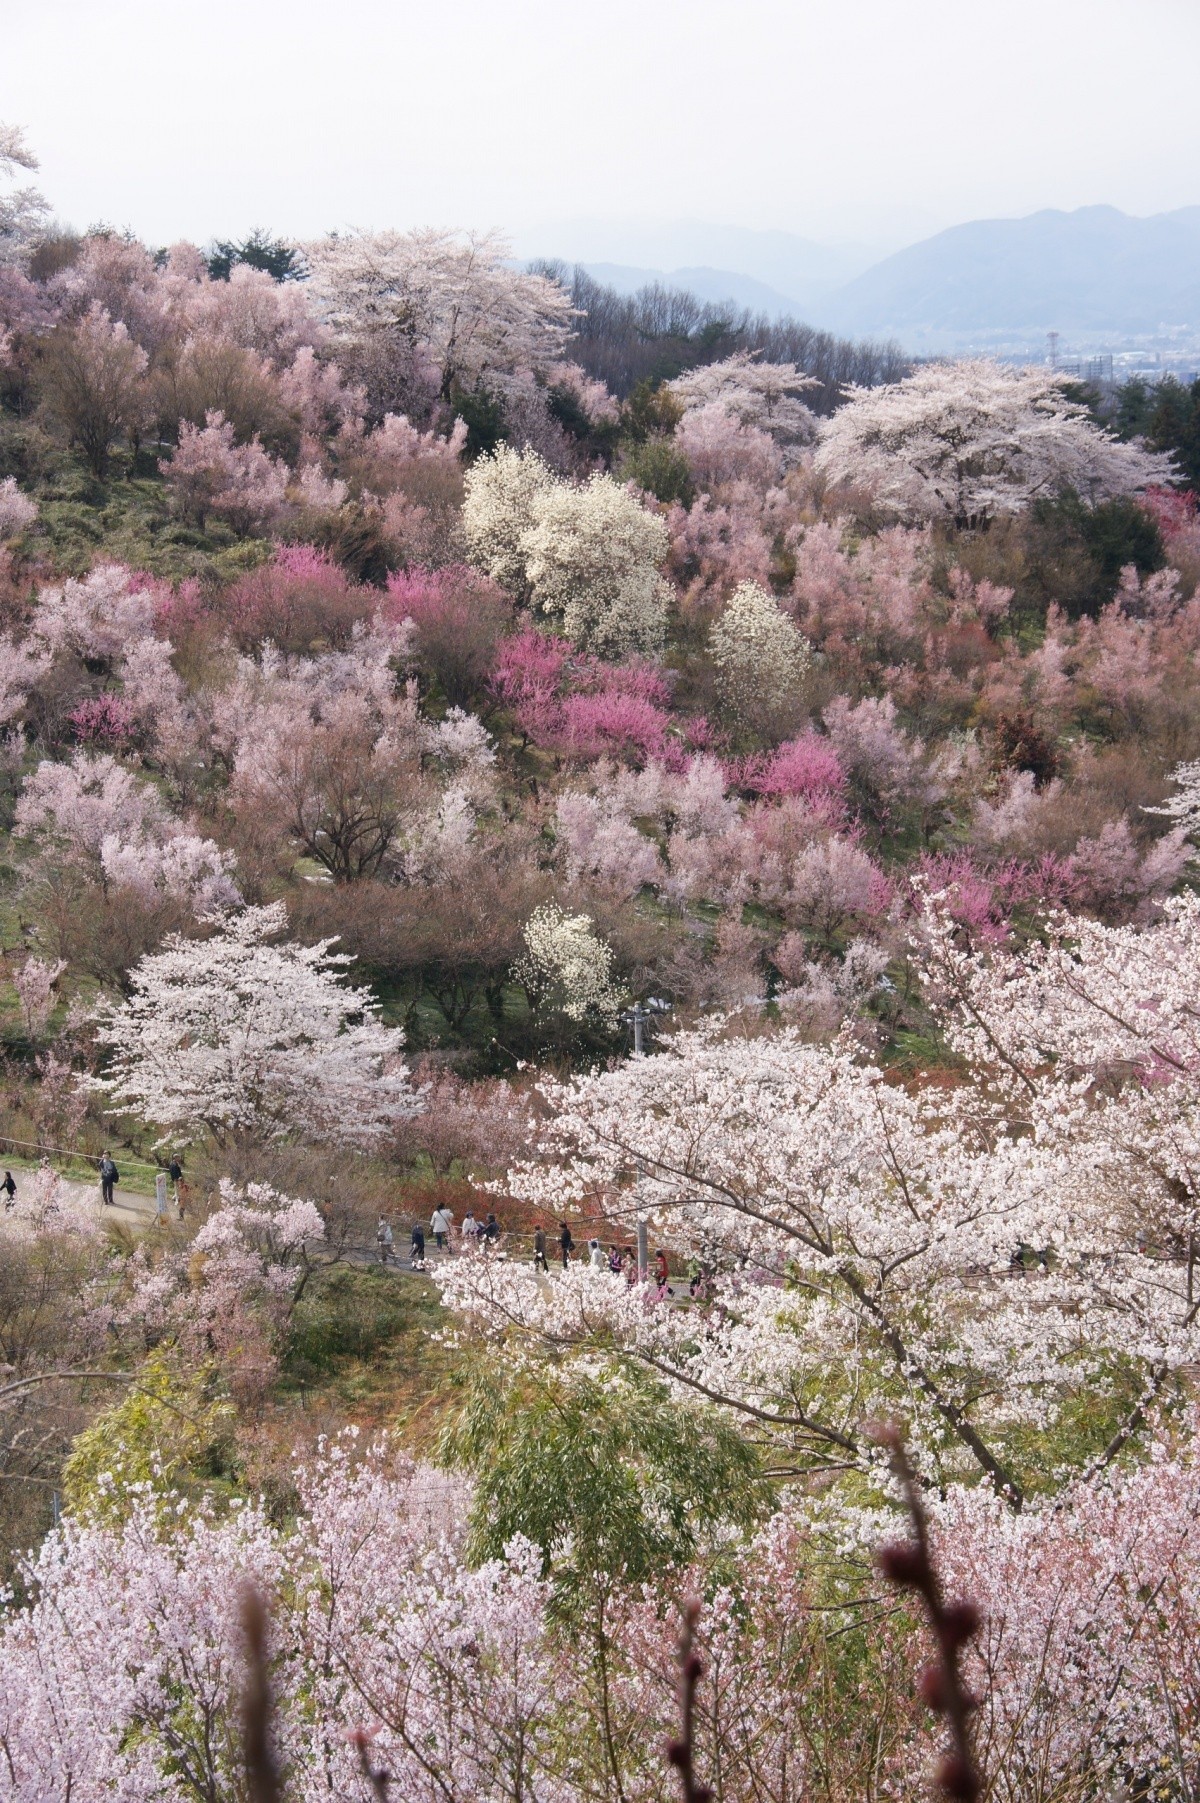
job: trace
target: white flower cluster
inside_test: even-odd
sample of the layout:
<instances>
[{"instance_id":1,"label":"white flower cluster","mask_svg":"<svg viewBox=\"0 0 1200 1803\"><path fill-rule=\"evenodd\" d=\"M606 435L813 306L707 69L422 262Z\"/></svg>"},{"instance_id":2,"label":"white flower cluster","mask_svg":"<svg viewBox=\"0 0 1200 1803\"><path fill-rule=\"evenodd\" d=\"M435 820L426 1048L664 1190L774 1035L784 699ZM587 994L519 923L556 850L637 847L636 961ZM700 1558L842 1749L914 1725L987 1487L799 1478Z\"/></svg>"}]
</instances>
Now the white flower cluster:
<instances>
[{"instance_id":1,"label":"white flower cluster","mask_svg":"<svg viewBox=\"0 0 1200 1803\"><path fill-rule=\"evenodd\" d=\"M592 1019L611 1025L615 1020L625 997L612 976L613 952L596 933L593 921L585 914L568 915L553 902L537 908L522 931L526 949L514 969L518 979L543 1011L558 1012L576 1023Z\"/></svg>"},{"instance_id":2,"label":"white flower cluster","mask_svg":"<svg viewBox=\"0 0 1200 1803\"><path fill-rule=\"evenodd\" d=\"M611 658L654 654L662 648L670 589L658 573L670 547L666 525L609 476L595 476L582 486L558 480L536 453L503 447L478 461L467 475L463 522L472 560L495 580L528 601L537 612L580 647Z\"/></svg>"}]
</instances>

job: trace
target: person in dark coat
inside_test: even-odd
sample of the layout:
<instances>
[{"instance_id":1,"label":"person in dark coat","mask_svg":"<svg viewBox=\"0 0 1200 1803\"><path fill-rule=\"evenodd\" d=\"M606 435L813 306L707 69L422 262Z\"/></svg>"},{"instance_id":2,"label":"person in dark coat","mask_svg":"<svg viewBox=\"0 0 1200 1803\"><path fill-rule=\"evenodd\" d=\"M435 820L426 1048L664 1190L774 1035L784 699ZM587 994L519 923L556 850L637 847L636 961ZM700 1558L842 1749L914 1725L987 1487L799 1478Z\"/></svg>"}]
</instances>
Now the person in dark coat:
<instances>
[{"instance_id":1,"label":"person in dark coat","mask_svg":"<svg viewBox=\"0 0 1200 1803\"><path fill-rule=\"evenodd\" d=\"M548 1273L548 1265L546 1253L546 1235L543 1227L539 1224L535 1227L533 1243L534 1249L534 1264L536 1268Z\"/></svg>"},{"instance_id":2,"label":"person in dark coat","mask_svg":"<svg viewBox=\"0 0 1200 1803\"><path fill-rule=\"evenodd\" d=\"M119 1172L107 1149L101 1159L99 1169L103 1206L114 1206L114 1187L119 1181Z\"/></svg>"},{"instance_id":3,"label":"person in dark coat","mask_svg":"<svg viewBox=\"0 0 1200 1803\"><path fill-rule=\"evenodd\" d=\"M411 1237L410 1262L414 1269L419 1268L423 1269L425 1264L425 1239L423 1227L418 1222L413 1225Z\"/></svg>"},{"instance_id":4,"label":"person in dark coat","mask_svg":"<svg viewBox=\"0 0 1200 1803\"><path fill-rule=\"evenodd\" d=\"M560 1225L560 1233L559 1237L562 1265L564 1270L568 1267L574 1246L573 1237L568 1224L564 1221Z\"/></svg>"}]
</instances>

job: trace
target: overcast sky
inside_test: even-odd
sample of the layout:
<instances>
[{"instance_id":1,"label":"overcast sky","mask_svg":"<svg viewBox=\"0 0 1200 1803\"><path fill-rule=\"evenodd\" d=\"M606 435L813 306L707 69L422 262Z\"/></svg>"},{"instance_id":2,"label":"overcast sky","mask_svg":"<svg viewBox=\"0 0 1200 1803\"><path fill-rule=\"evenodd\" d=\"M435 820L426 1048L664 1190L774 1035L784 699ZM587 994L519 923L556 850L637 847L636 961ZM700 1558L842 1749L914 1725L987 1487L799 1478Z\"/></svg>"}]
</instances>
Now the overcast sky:
<instances>
[{"instance_id":1,"label":"overcast sky","mask_svg":"<svg viewBox=\"0 0 1200 1803\"><path fill-rule=\"evenodd\" d=\"M650 0L171 0L0 0L0 119L23 124L42 161L40 184L61 218L79 227L103 220L159 242L239 234L257 222L292 236L349 226L498 225L523 236L544 221L691 219L893 246L966 219L1104 202L1143 214L1200 202L1200 0Z\"/></svg>"}]
</instances>

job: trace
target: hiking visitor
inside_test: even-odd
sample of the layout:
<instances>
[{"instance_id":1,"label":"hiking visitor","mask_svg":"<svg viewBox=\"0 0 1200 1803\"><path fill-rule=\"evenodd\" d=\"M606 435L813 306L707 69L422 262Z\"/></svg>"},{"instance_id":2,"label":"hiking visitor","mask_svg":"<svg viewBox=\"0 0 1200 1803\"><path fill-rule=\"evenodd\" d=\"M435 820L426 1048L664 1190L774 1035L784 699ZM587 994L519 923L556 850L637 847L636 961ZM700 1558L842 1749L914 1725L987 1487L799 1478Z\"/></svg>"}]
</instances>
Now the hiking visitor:
<instances>
[{"instance_id":1,"label":"hiking visitor","mask_svg":"<svg viewBox=\"0 0 1200 1803\"><path fill-rule=\"evenodd\" d=\"M414 1222L411 1234L410 1257L410 1263L413 1269L425 1269L425 1240L423 1228L419 1222Z\"/></svg>"},{"instance_id":2,"label":"hiking visitor","mask_svg":"<svg viewBox=\"0 0 1200 1803\"><path fill-rule=\"evenodd\" d=\"M535 1228L533 1241L534 1251L534 1268L548 1273L548 1264L546 1254L546 1237L544 1229L540 1223Z\"/></svg>"},{"instance_id":3,"label":"hiking visitor","mask_svg":"<svg viewBox=\"0 0 1200 1803\"><path fill-rule=\"evenodd\" d=\"M489 1212L487 1216L483 1231L484 1249L490 1251L497 1247L500 1236L500 1228L495 1212Z\"/></svg>"},{"instance_id":4,"label":"hiking visitor","mask_svg":"<svg viewBox=\"0 0 1200 1803\"><path fill-rule=\"evenodd\" d=\"M381 1216L377 1230L376 1237L380 1262L385 1265L390 1261L395 1263L394 1246L394 1235L389 1223Z\"/></svg>"},{"instance_id":5,"label":"hiking visitor","mask_svg":"<svg viewBox=\"0 0 1200 1803\"><path fill-rule=\"evenodd\" d=\"M155 1226L165 1223L167 1216L168 1192L168 1179L166 1171L158 1170L155 1177Z\"/></svg>"},{"instance_id":6,"label":"hiking visitor","mask_svg":"<svg viewBox=\"0 0 1200 1803\"><path fill-rule=\"evenodd\" d=\"M5 1197L4 1207L6 1212L10 1211L14 1205L16 1192L16 1184L11 1171L6 1169L4 1175L3 1183L0 1185Z\"/></svg>"},{"instance_id":7,"label":"hiking visitor","mask_svg":"<svg viewBox=\"0 0 1200 1803\"><path fill-rule=\"evenodd\" d=\"M480 1231L480 1224L475 1217L472 1209L468 1208L462 1224L461 1233L464 1247L469 1250L476 1248Z\"/></svg>"},{"instance_id":8,"label":"hiking visitor","mask_svg":"<svg viewBox=\"0 0 1200 1803\"><path fill-rule=\"evenodd\" d=\"M564 1221L560 1223L560 1233L559 1238L562 1264L563 1270L567 1269L574 1246L573 1238L568 1224Z\"/></svg>"},{"instance_id":9,"label":"hiking visitor","mask_svg":"<svg viewBox=\"0 0 1200 1803\"><path fill-rule=\"evenodd\" d=\"M114 1186L120 1182L119 1172L108 1151L104 1151L100 1162L99 1169L102 1197L102 1206L114 1206Z\"/></svg>"},{"instance_id":10,"label":"hiking visitor","mask_svg":"<svg viewBox=\"0 0 1200 1803\"><path fill-rule=\"evenodd\" d=\"M439 1250L446 1250L451 1229L453 1217L447 1206L443 1203L435 1209L431 1218L430 1228L435 1240L436 1245Z\"/></svg>"},{"instance_id":11,"label":"hiking visitor","mask_svg":"<svg viewBox=\"0 0 1200 1803\"><path fill-rule=\"evenodd\" d=\"M589 1262L593 1269L603 1270L607 1268L607 1262L602 1248L598 1239L593 1238L589 1242Z\"/></svg>"}]
</instances>

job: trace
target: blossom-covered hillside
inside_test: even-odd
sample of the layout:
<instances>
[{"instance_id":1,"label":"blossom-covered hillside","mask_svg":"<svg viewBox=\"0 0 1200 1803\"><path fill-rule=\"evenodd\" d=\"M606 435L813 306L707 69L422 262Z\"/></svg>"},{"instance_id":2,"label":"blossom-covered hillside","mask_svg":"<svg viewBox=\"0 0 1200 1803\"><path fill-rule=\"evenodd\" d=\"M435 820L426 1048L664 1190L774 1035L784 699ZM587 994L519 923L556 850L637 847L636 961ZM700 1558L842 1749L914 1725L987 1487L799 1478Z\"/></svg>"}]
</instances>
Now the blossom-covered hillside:
<instances>
[{"instance_id":1,"label":"blossom-covered hillside","mask_svg":"<svg viewBox=\"0 0 1200 1803\"><path fill-rule=\"evenodd\" d=\"M0 1620L0 1797L211 1798L244 1794L244 1621L226 1575L249 1573L267 1605L277 1776L289 1795L648 1800L662 1795L682 1599L698 1593L705 1684L690 1760L739 1801L920 1795L937 1733L910 1683L926 1634L906 1601L884 1609L869 1558L899 1500L875 1429L903 1424L938 1566L961 1611L920 1696L949 1722L958 1658L980 1704L946 1794L1049 1799L1191 1795L1197 1754L1197 1072L1200 533L1188 448L1050 370L978 361L908 365L885 347L838 347L681 307L656 337L586 280L514 265L500 237L397 231L202 249L57 230L30 189L0 210L0 1124L14 1179L0 1227L0 1522L13 1593ZM13 176L32 159L10 131L0 153Z\"/></svg>"}]
</instances>

